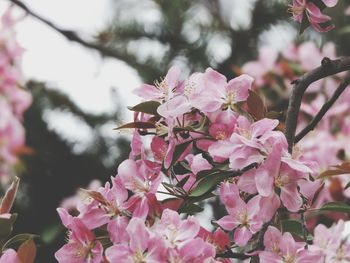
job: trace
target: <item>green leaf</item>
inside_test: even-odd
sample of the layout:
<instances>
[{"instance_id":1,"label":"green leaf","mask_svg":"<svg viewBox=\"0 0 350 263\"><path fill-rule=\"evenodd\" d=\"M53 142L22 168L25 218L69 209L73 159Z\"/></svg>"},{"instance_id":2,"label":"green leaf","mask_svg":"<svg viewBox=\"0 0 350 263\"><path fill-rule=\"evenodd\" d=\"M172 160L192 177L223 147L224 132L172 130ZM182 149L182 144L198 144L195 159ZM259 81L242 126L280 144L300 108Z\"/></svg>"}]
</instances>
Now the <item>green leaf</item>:
<instances>
[{"instance_id":1,"label":"green leaf","mask_svg":"<svg viewBox=\"0 0 350 263\"><path fill-rule=\"evenodd\" d=\"M179 187L183 188L183 187L186 183L190 177L190 175L188 175L186 176L177 183L176 186Z\"/></svg>"},{"instance_id":2,"label":"green leaf","mask_svg":"<svg viewBox=\"0 0 350 263\"><path fill-rule=\"evenodd\" d=\"M350 182L348 182L344 188L344 190L345 190L350 187Z\"/></svg>"},{"instance_id":3,"label":"green leaf","mask_svg":"<svg viewBox=\"0 0 350 263\"><path fill-rule=\"evenodd\" d=\"M200 206L196 204L190 203L191 204L187 204L183 206L179 209L179 213L184 213L192 215L203 211L203 208Z\"/></svg>"},{"instance_id":4,"label":"green leaf","mask_svg":"<svg viewBox=\"0 0 350 263\"><path fill-rule=\"evenodd\" d=\"M172 167L178 160L183 153L192 142L193 141L189 141L182 143L176 146L175 147L170 167Z\"/></svg>"},{"instance_id":5,"label":"green leaf","mask_svg":"<svg viewBox=\"0 0 350 263\"><path fill-rule=\"evenodd\" d=\"M220 174L214 173L216 174L211 174L205 177L199 181L197 187L192 191L191 192L189 196L192 197L198 197L203 195L213 190L220 182L224 181L227 177L222 174Z\"/></svg>"},{"instance_id":6,"label":"green leaf","mask_svg":"<svg viewBox=\"0 0 350 263\"><path fill-rule=\"evenodd\" d=\"M155 124L154 123L146 122L130 122L132 123L128 123L113 129L113 130L126 129L131 128L142 129L155 128Z\"/></svg>"},{"instance_id":7,"label":"green leaf","mask_svg":"<svg viewBox=\"0 0 350 263\"><path fill-rule=\"evenodd\" d=\"M0 240L5 238L10 235L11 231L12 233L13 225L17 217L17 214L11 214L11 217L8 219L4 218L0 218Z\"/></svg>"},{"instance_id":8,"label":"green leaf","mask_svg":"<svg viewBox=\"0 0 350 263\"><path fill-rule=\"evenodd\" d=\"M157 109L161 104L157 101L145 101L147 102L143 102L132 107L128 107L128 109L132 111L141 112L152 115L158 115L157 110Z\"/></svg>"},{"instance_id":9,"label":"green leaf","mask_svg":"<svg viewBox=\"0 0 350 263\"><path fill-rule=\"evenodd\" d=\"M3 245L2 250L3 251L6 249L11 248L17 250L20 246L20 245L28 240L30 240L39 237L38 235L29 234L27 233L22 233L24 234L19 234L15 236L10 239Z\"/></svg>"},{"instance_id":10,"label":"green leaf","mask_svg":"<svg viewBox=\"0 0 350 263\"><path fill-rule=\"evenodd\" d=\"M344 203L340 202L331 202L323 205L319 210L322 211L332 211L337 212L350 213L350 206Z\"/></svg>"},{"instance_id":11,"label":"green leaf","mask_svg":"<svg viewBox=\"0 0 350 263\"><path fill-rule=\"evenodd\" d=\"M310 26L310 23L307 16L306 11L305 13L304 11L303 16L300 26L299 32L300 36L305 30L306 29Z\"/></svg>"},{"instance_id":12,"label":"green leaf","mask_svg":"<svg viewBox=\"0 0 350 263\"><path fill-rule=\"evenodd\" d=\"M281 221L282 227L282 232L289 232L293 235L302 239L304 239L303 231L303 227L301 222L299 220L295 219L287 219ZM312 240L313 238L314 237L310 234L308 234L307 238L308 240Z\"/></svg>"}]
</instances>

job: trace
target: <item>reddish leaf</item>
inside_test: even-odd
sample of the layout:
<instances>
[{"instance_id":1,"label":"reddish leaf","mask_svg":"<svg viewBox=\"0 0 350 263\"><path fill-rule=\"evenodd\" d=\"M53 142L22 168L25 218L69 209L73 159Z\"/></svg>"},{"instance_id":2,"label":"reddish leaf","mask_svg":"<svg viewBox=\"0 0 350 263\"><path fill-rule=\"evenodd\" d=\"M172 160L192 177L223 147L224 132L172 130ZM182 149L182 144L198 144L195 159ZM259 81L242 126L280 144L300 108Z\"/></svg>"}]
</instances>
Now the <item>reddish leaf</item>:
<instances>
[{"instance_id":1,"label":"reddish leaf","mask_svg":"<svg viewBox=\"0 0 350 263\"><path fill-rule=\"evenodd\" d=\"M36 246L32 238L29 240L25 241L19 248L17 252L18 256L23 263L34 263L34 262L36 255Z\"/></svg>"},{"instance_id":2,"label":"reddish leaf","mask_svg":"<svg viewBox=\"0 0 350 263\"><path fill-rule=\"evenodd\" d=\"M108 200L106 200L104 196L99 192L91 190L81 189L79 190L86 194L90 197L92 198L103 205L108 206L109 204Z\"/></svg>"},{"instance_id":3,"label":"reddish leaf","mask_svg":"<svg viewBox=\"0 0 350 263\"><path fill-rule=\"evenodd\" d=\"M114 128L114 130L125 129L129 128L144 129L155 128L155 124L154 123L146 122L132 122L123 125L116 128Z\"/></svg>"},{"instance_id":4,"label":"reddish leaf","mask_svg":"<svg viewBox=\"0 0 350 263\"><path fill-rule=\"evenodd\" d=\"M252 91L249 91L249 96L247 100L248 112L255 120L259 120L265 117L266 113L266 108L263 101L262 100L259 95Z\"/></svg>"},{"instance_id":5,"label":"reddish leaf","mask_svg":"<svg viewBox=\"0 0 350 263\"><path fill-rule=\"evenodd\" d=\"M17 190L19 185L19 181L20 181L18 177L15 177L15 179L7 190L5 194L5 195L1 201L0 208L0 214L9 213L11 209L16 196Z\"/></svg>"}]
</instances>

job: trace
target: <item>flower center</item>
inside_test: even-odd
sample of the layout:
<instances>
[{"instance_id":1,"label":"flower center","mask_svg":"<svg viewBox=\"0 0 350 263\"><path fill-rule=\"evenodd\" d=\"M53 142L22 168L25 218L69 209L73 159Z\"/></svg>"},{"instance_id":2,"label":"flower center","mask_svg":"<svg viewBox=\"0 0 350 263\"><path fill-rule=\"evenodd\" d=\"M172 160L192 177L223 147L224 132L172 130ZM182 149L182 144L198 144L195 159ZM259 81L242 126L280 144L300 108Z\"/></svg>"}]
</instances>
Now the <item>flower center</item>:
<instances>
[{"instance_id":1,"label":"flower center","mask_svg":"<svg viewBox=\"0 0 350 263\"><path fill-rule=\"evenodd\" d=\"M143 252L142 251L138 249L139 250L136 250L132 257L132 259L134 263L146 263L145 259L144 258Z\"/></svg>"}]
</instances>

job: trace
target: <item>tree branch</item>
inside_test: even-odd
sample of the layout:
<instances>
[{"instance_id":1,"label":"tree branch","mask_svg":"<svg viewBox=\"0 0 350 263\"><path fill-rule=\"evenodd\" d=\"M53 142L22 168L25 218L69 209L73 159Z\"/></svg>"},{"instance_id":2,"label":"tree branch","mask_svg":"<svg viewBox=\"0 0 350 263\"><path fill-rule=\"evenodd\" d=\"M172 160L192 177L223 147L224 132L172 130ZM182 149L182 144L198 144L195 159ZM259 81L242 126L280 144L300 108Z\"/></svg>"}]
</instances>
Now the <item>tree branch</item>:
<instances>
[{"instance_id":1,"label":"tree branch","mask_svg":"<svg viewBox=\"0 0 350 263\"><path fill-rule=\"evenodd\" d=\"M339 86L335 91L330 99L324 104L320 110L306 127L296 135L294 142L297 143L311 131L315 128L317 124L321 121L323 117L336 101L339 97L344 91L350 83L350 76L349 76L343 80Z\"/></svg>"},{"instance_id":2,"label":"tree branch","mask_svg":"<svg viewBox=\"0 0 350 263\"><path fill-rule=\"evenodd\" d=\"M288 107L286 119L286 124L285 135L287 139L289 151L291 154L295 139L295 133L297 124L298 116L300 109L302 98L306 90L309 86L312 83L323 78L345 71L350 70L350 57L344 57L336 60L332 60L326 57L322 61L321 66L305 74L298 79L293 81L292 84L294 84Z\"/></svg>"},{"instance_id":3,"label":"tree branch","mask_svg":"<svg viewBox=\"0 0 350 263\"><path fill-rule=\"evenodd\" d=\"M95 43L89 42L79 37L76 32L60 28L54 24L50 21L42 17L33 11L22 2L19 0L8 0L16 6L20 8L28 14L42 22L48 26L52 29L59 33L69 40L80 44L88 48L93 49L99 52L102 56L112 57L123 61L127 61L128 64L133 67L136 68L139 66L137 62L130 61L130 57L126 54L122 54L116 50L111 48L105 47Z\"/></svg>"}]
</instances>

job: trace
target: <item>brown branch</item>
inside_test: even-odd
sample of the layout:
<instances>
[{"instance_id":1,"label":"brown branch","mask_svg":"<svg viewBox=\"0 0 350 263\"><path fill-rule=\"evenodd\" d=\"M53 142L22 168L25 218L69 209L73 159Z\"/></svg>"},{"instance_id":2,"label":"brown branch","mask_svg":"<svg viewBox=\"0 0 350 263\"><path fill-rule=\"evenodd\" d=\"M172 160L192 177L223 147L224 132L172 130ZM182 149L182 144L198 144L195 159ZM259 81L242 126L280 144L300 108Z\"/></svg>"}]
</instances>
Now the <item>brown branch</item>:
<instances>
[{"instance_id":1,"label":"brown branch","mask_svg":"<svg viewBox=\"0 0 350 263\"><path fill-rule=\"evenodd\" d=\"M132 62L127 54L122 54L114 49L102 46L98 44L87 41L78 36L76 32L60 28L54 24L50 21L42 17L33 11L27 6L19 0L7 0L16 6L20 8L28 14L33 17L37 19L65 37L65 38L69 40L80 44L85 47L98 51L101 55L118 59L123 61L127 61L130 66L137 68L138 66L137 62Z\"/></svg>"},{"instance_id":2,"label":"brown branch","mask_svg":"<svg viewBox=\"0 0 350 263\"><path fill-rule=\"evenodd\" d=\"M295 133L297 124L298 116L300 109L302 98L306 90L310 84L316 81L335 74L345 71L350 70L350 57L344 57L336 60L332 60L326 57L322 61L322 65L319 67L305 74L298 79L293 81L294 87L290 99L287 112L286 121L285 135L287 139L289 152L291 153L295 140Z\"/></svg>"},{"instance_id":3,"label":"brown branch","mask_svg":"<svg viewBox=\"0 0 350 263\"><path fill-rule=\"evenodd\" d=\"M317 126L317 124L321 121L323 117L336 101L339 97L344 91L350 83L350 76L349 76L343 80L339 86L335 91L330 99L324 104L320 110L306 127L296 135L294 142L296 143L298 142Z\"/></svg>"}]
</instances>

